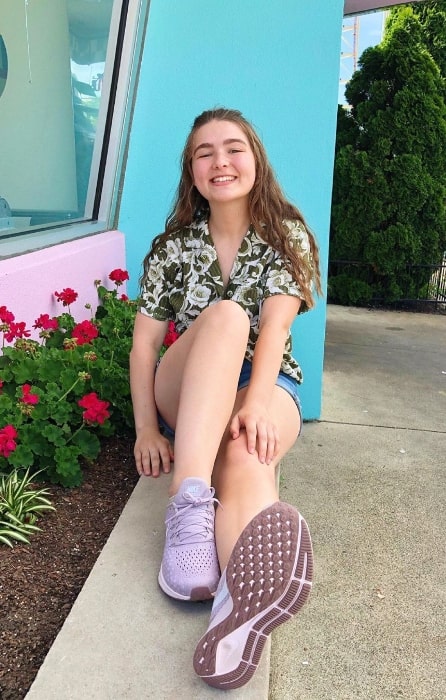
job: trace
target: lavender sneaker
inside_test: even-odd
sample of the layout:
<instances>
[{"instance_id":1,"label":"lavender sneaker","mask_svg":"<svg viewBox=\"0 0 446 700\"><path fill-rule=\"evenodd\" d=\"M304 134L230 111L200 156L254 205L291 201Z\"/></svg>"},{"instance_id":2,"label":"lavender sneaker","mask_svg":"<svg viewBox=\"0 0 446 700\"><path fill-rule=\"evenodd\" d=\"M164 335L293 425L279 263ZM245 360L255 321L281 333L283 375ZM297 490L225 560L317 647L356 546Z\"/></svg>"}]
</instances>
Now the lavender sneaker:
<instances>
[{"instance_id":1,"label":"lavender sneaker","mask_svg":"<svg viewBox=\"0 0 446 700\"><path fill-rule=\"evenodd\" d=\"M242 532L232 552L227 567L223 573L216 593L208 629L197 645L193 661L195 671L208 685L222 689L238 688L247 683L255 672L267 637L274 629L297 613L308 598L311 588L313 561L310 535L305 521L295 508L285 503L276 502L256 515Z\"/></svg>"},{"instance_id":2,"label":"lavender sneaker","mask_svg":"<svg viewBox=\"0 0 446 700\"><path fill-rule=\"evenodd\" d=\"M214 529L215 509L214 489L209 487L201 478L188 478L183 481L177 494L170 500L166 513L166 538L162 563L158 579L160 586L167 595L180 600L204 600L212 598L218 584L220 573L215 543Z\"/></svg>"}]
</instances>

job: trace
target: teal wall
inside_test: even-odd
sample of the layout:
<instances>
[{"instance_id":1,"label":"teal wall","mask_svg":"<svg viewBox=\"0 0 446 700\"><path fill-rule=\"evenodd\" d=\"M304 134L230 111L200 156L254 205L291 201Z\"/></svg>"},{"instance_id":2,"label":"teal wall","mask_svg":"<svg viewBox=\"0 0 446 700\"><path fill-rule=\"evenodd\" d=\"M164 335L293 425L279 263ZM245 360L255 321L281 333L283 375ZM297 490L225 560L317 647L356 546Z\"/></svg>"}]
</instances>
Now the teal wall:
<instances>
[{"instance_id":1,"label":"teal wall","mask_svg":"<svg viewBox=\"0 0 446 700\"><path fill-rule=\"evenodd\" d=\"M343 10L343 0L282 0L276 3L269 0L227 0L223 3L211 0L151 0L120 209L119 229L125 233L131 297L136 295L142 260L154 235L161 231L178 182L180 154L194 117L205 109L216 106L240 109L255 125L266 147L273 166L288 196L303 212L319 243L325 284L328 253L328 239ZM305 420L320 418L325 324L325 300L319 300L317 309L298 318L293 327L294 353L304 370L305 379L301 392Z\"/></svg>"}]
</instances>

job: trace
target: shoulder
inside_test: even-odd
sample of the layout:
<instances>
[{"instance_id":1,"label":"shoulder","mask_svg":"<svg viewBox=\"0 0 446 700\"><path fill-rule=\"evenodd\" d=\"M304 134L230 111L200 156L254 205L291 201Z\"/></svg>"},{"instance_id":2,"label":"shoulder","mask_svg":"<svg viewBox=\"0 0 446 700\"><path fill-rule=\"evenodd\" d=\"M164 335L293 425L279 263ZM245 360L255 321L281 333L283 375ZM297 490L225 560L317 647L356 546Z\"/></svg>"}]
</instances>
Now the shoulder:
<instances>
[{"instance_id":1,"label":"shoulder","mask_svg":"<svg viewBox=\"0 0 446 700\"><path fill-rule=\"evenodd\" d=\"M295 247L304 255L310 253L310 242L307 230L303 222L297 219L285 219L284 223L288 230L288 235L291 243Z\"/></svg>"}]
</instances>

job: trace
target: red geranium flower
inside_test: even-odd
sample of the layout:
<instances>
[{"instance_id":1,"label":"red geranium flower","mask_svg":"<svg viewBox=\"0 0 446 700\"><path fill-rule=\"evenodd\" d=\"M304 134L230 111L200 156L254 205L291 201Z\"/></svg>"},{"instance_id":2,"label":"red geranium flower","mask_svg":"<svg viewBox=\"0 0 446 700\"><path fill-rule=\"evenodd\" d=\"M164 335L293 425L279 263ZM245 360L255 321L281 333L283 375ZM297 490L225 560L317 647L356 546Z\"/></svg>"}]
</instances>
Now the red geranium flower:
<instances>
[{"instance_id":1,"label":"red geranium flower","mask_svg":"<svg viewBox=\"0 0 446 700\"><path fill-rule=\"evenodd\" d=\"M32 386L29 384L24 384L22 387L22 398L20 399L21 403L34 405L39 402L39 398L37 394L32 394L31 392Z\"/></svg>"},{"instance_id":2,"label":"red geranium flower","mask_svg":"<svg viewBox=\"0 0 446 700\"><path fill-rule=\"evenodd\" d=\"M98 330L95 324L89 320L85 320L75 326L72 332L72 337L76 339L77 345L81 345L89 343L99 335Z\"/></svg>"},{"instance_id":3,"label":"red geranium flower","mask_svg":"<svg viewBox=\"0 0 446 700\"><path fill-rule=\"evenodd\" d=\"M83 420L88 423L92 423L96 422L102 425L110 415L107 409L110 404L106 401L99 399L96 393L94 392L86 395L77 402L79 406L86 409L83 413Z\"/></svg>"},{"instance_id":4,"label":"red geranium flower","mask_svg":"<svg viewBox=\"0 0 446 700\"><path fill-rule=\"evenodd\" d=\"M15 339L19 338L30 337L30 331L26 330L26 326L25 322L20 322L16 323L14 322L10 322L9 327L9 331L5 332L4 337L7 342L12 343Z\"/></svg>"},{"instance_id":5,"label":"red geranium flower","mask_svg":"<svg viewBox=\"0 0 446 700\"><path fill-rule=\"evenodd\" d=\"M114 282L116 286L120 286L124 281L129 279L128 271L117 268L119 269L117 269L113 270L109 275L109 279Z\"/></svg>"},{"instance_id":6,"label":"red geranium flower","mask_svg":"<svg viewBox=\"0 0 446 700\"><path fill-rule=\"evenodd\" d=\"M33 328L37 329L39 328L43 330L57 330L58 326L58 322L57 318L50 318L48 314L41 314L35 321Z\"/></svg>"},{"instance_id":7,"label":"red geranium flower","mask_svg":"<svg viewBox=\"0 0 446 700\"><path fill-rule=\"evenodd\" d=\"M2 389L4 384L3 380L0 379L0 394L2 393Z\"/></svg>"},{"instance_id":8,"label":"red geranium flower","mask_svg":"<svg viewBox=\"0 0 446 700\"><path fill-rule=\"evenodd\" d=\"M178 338L180 334L176 331L175 326L173 321L169 321L168 328L168 330L165 336L163 343L166 347L168 347L174 343Z\"/></svg>"},{"instance_id":9,"label":"red geranium flower","mask_svg":"<svg viewBox=\"0 0 446 700\"><path fill-rule=\"evenodd\" d=\"M13 425L7 425L0 430L0 453L3 457L8 458L12 452L16 449L17 445L15 439L17 438L18 434Z\"/></svg>"},{"instance_id":10,"label":"red geranium flower","mask_svg":"<svg viewBox=\"0 0 446 700\"><path fill-rule=\"evenodd\" d=\"M120 297L120 300L124 301L128 301L129 299L129 298L126 294L122 294Z\"/></svg>"},{"instance_id":11,"label":"red geranium flower","mask_svg":"<svg viewBox=\"0 0 446 700\"><path fill-rule=\"evenodd\" d=\"M8 310L6 306L0 306L0 322L9 324L15 320L15 317L13 313L9 311Z\"/></svg>"},{"instance_id":12,"label":"red geranium flower","mask_svg":"<svg viewBox=\"0 0 446 700\"><path fill-rule=\"evenodd\" d=\"M69 288L65 288L62 292L54 292L58 302L61 301L63 304L63 306L68 306L72 303L75 302L78 297L78 293L73 290L74 289Z\"/></svg>"}]
</instances>

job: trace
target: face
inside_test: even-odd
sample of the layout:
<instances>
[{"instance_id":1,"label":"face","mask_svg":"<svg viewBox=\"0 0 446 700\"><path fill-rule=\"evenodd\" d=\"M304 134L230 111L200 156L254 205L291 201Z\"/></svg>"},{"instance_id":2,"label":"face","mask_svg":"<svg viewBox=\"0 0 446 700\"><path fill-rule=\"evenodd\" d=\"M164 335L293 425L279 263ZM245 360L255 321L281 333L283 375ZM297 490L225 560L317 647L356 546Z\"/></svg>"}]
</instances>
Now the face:
<instances>
[{"instance_id":1,"label":"face","mask_svg":"<svg viewBox=\"0 0 446 700\"><path fill-rule=\"evenodd\" d=\"M194 135L192 147L192 170L194 183L201 195L207 199L210 205L221 204L239 200L248 202L249 194L254 184L256 172L254 156L245 132L234 122L214 120L199 128Z\"/></svg>"}]
</instances>

